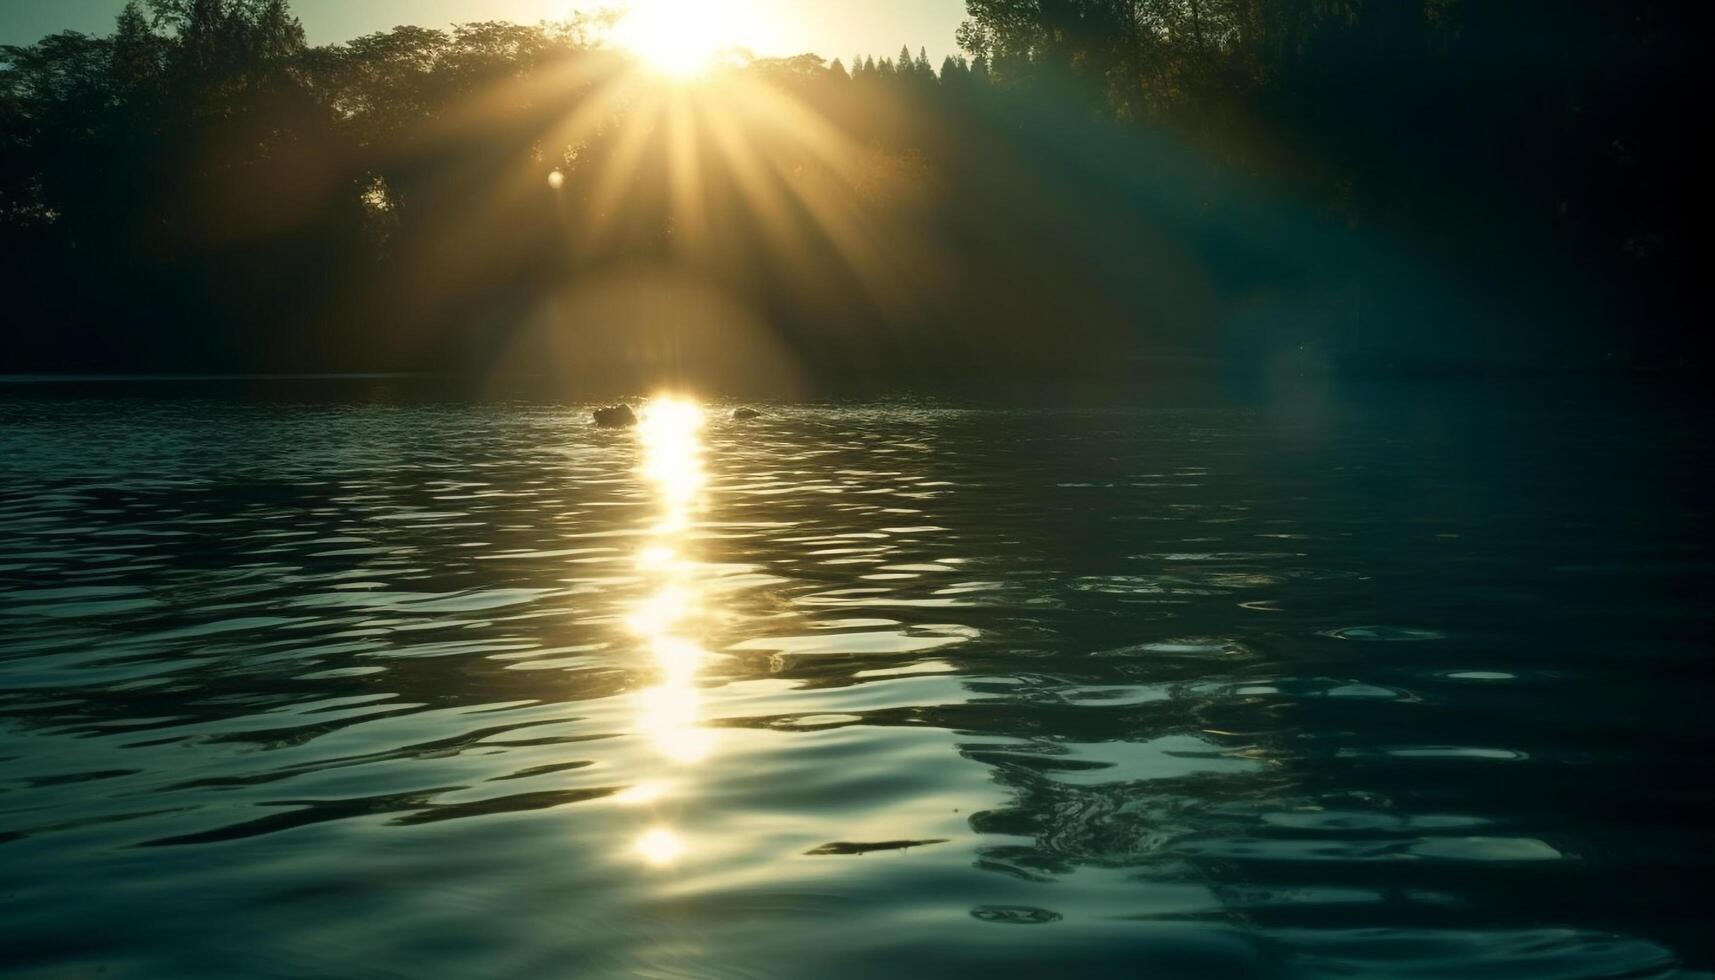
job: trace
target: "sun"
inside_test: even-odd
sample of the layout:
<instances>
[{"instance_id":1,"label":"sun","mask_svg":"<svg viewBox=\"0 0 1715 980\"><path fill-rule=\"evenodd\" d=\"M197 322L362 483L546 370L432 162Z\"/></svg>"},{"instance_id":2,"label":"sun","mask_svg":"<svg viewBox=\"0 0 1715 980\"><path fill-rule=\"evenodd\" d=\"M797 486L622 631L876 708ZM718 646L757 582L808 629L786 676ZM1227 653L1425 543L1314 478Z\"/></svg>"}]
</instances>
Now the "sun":
<instances>
[{"instance_id":1,"label":"sun","mask_svg":"<svg viewBox=\"0 0 1715 980\"><path fill-rule=\"evenodd\" d=\"M649 67L667 76L684 79L702 73L712 66L720 50L728 44L729 18L723 16L722 4L713 0L635 0L616 27L614 37L624 46L636 53Z\"/></svg>"}]
</instances>

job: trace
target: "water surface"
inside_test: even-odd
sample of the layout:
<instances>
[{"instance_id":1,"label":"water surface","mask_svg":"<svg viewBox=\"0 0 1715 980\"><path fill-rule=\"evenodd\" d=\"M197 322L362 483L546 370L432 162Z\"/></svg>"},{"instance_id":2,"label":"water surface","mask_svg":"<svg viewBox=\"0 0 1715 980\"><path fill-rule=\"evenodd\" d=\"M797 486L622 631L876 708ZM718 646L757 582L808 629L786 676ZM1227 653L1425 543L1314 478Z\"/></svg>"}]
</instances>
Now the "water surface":
<instances>
[{"instance_id":1,"label":"water surface","mask_svg":"<svg viewBox=\"0 0 1715 980\"><path fill-rule=\"evenodd\" d=\"M1503 401L1449 386L1296 398L1025 410L919 402L765 407L761 421L666 414L638 433L596 430L583 405L300 396L254 399L110 390L0 393L0 972L23 977L570 976L727 977L1012 976L1573 978L1703 976L1715 790L1708 709L1709 553L1702 435L1667 413L1549 398Z\"/></svg>"}]
</instances>

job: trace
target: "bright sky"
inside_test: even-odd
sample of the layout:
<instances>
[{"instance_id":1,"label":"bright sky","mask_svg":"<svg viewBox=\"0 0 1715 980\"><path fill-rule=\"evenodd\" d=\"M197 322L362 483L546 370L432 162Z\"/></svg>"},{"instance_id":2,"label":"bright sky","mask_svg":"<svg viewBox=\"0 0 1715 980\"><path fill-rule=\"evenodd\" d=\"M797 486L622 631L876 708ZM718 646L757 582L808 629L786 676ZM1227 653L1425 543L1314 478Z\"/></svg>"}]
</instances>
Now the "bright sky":
<instances>
[{"instance_id":1,"label":"bright sky","mask_svg":"<svg viewBox=\"0 0 1715 980\"><path fill-rule=\"evenodd\" d=\"M964 0L677 0L697 7L699 23L719 23L723 42L741 44L764 56L809 52L849 60L854 53L893 56L903 44L926 48L935 63L955 49L954 31L963 18ZM331 43L405 23L435 26L470 20L508 20L527 23L563 15L568 9L627 6L624 0L375 0L294 0L294 9L305 24L312 43ZM69 29L92 33L108 33L125 0L0 0L0 44L28 44L51 32ZM648 5L662 0L635 0Z\"/></svg>"}]
</instances>

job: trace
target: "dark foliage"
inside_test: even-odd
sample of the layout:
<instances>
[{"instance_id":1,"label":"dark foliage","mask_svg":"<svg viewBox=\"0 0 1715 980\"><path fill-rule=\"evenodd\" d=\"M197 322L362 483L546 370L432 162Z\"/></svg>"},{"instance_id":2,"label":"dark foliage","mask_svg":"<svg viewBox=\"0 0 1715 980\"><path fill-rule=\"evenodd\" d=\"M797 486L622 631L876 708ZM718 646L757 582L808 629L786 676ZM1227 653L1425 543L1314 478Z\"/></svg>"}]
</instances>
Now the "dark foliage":
<instances>
[{"instance_id":1,"label":"dark foliage","mask_svg":"<svg viewBox=\"0 0 1715 980\"><path fill-rule=\"evenodd\" d=\"M1662 364L1704 359L1709 349L1691 289L1693 255L1709 211L1700 153L1692 148L1707 15L1684 0L970 0L960 56L933 68L922 52L828 64L816 56L745 61L689 89L644 80L625 57L598 46L599 23L463 25L448 32L409 27L312 49L284 0L152 0L127 6L111 37L59 34L0 54L0 206L11 370L426 370L534 372L621 383L677 368L728 384L920 382L1120 375L1170 354L1228 361L1296 355L1349 366Z\"/></svg>"}]
</instances>

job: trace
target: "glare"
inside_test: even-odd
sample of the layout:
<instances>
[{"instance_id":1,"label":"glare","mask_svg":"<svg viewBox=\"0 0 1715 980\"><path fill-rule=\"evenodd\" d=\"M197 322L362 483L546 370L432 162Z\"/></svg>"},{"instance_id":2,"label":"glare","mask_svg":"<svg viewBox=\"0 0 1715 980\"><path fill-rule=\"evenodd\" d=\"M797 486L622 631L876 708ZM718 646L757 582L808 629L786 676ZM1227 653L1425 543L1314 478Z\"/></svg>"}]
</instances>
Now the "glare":
<instances>
[{"instance_id":1,"label":"glare","mask_svg":"<svg viewBox=\"0 0 1715 980\"><path fill-rule=\"evenodd\" d=\"M640 417L639 434L644 450L643 475L655 486L664 506L664 530L681 529L688 518L688 510L704 483L700 434L704 421L703 413L695 402L674 396L659 396L645 406Z\"/></svg>"},{"instance_id":2,"label":"glare","mask_svg":"<svg viewBox=\"0 0 1715 980\"><path fill-rule=\"evenodd\" d=\"M663 798L668 792L668 785L663 781L651 780L630 787L616 794L613 798L616 803L625 806L647 806Z\"/></svg>"},{"instance_id":3,"label":"glare","mask_svg":"<svg viewBox=\"0 0 1715 980\"><path fill-rule=\"evenodd\" d=\"M743 72L721 72L690 87L657 84L660 71L628 71L605 59L572 80L590 90L542 135L541 146L570 160L591 140L611 138L607 153L564 175L564 189L580 188L580 200L587 202L574 233L581 248L602 249L641 222L657 220L652 208L664 202L672 223L669 246L677 254L723 267L769 257L790 263L829 248L871 297L892 315L915 315L927 257L892 229L878 198L910 205L908 181L884 150L861 143L785 89ZM789 39L790 4L752 0L637 0L605 39L638 56L637 61L690 72L713 52L778 49ZM761 255L739 255L724 246L731 237L715 233L721 211L740 212L762 234ZM508 110L509 100L541 98L544 92L503 89L470 110L472 120ZM566 10L574 9L572 0L542 0ZM604 135L606 125L623 117L619 131Z\"/></svg>"},{"instance_id":4,"label":"glare","mask_svg":"<svg viewBox=\"0 0 1715 980\"><path fill-rule=\"evenodd\" d=\"M722 32L731 27L726 21L731 12L722 10L723 5L715 0L636 0L614 31L616 38L640 57L654 70L672 78L689 78L709 68L726 42Z\"/></svg>"},{"instance_id":5,"label":"glare","mask_svg":"<svg viewBox=\"0 0 1715 980\"><path fill-rule=\"evenodd\" d=\"M692 724L676 724L677 714L665 717L667 723L655 728L651 733L651 740L657 751L665 758L680 765L691 766L703 762L713 753L714 737L708 730ZM694 708L694 699L690 706Z\"/></svg>"},{"instance_id":6,"label":"glare","mask_svg":"<svg viewBox=\"0 0 1715 980\"><path fill-rule=\"evenodd\" d=\"M648 737L658 753L673 762L689 765L704 761L713 750L714 734L698 725L701 713L701 695L689 676L680 676L660 686L643 691L638 695L640 709L638 727Z\"/></svg>"},{"instance_id":7,"label":"glare","mask_svg":"<svg viewBox=\"0 0 1715 980\"><path fill-rule=\"evenodd\" d=\"M681 838L669 829L659 828L649 831L636 843L636 850L648 863L657 867L667 866L675 862L684 852L685 846Z\"/></svg>"},{"instance_id":8,"label":"glare","mask_svg":"<svg viewBox=\"0 0 1715 980\"><path fill-rule=\"evenodd\" d=\"M705 652L699 645L683 638L671 636L661 636L654 639L652 648L662 672L671 686L687 686L692 683L706 656Z\"/></svg>"},{"instance_id":9,"label":"glare","mask_svg":"<svg viewBox=\"0 0 1715 980\"><path fill-rule=\"evenodd\" d=\"M681 557L684 535L704 484L701 434L705 415L693 400L664 394L644 405L639 418L638 435L643 453L641 473L652 489L665 515L638 553L638 567L656 581L656 590L634 607L625 623L643 640L659 680L657 686L638 692L638 730L652 742L659 755L679 764L695 764L710 755L715 735L701 726L702 696L697 684L699 671L709 655L694 637L694 619L699 613L699 594L693 576L697 564Z\"/></svg>"},{"instance_id":10,"label":"glare","mask_svg":"<svg viewBox=\"0 0 1715 980\"><path fill-rule=\"evenodd\" d=\"M565 174L559 170L553 170L548 177L548 183L550 188L557 191L563 189L565 182Z\"/></svg>"},{"instance_id":11,"label":"glare","mask_svg":"<svg viewBox=\"0 0 1715 980\"><path fill-rule=\"evenodd\" d=\"M656 637L664 635L689 614L693 607L694 597L689 589L678 586L670 586L643 602L629 617L628 624L634 631L646 637Z\"/></svg>"},{"instance_id":12,"label":"glare","mask_svg":"<svg viewBox=\"0 0 1715 980\"><path fill-rule=\"evenodd\" d=\"M698 432L704 424L704 413L694 401L676 395L661 395L654 398L644 406L640 423L640 430L646 446L654 453L669 452L675 455L694 455L698 447Z\"/></svg>"}]
</instances>

